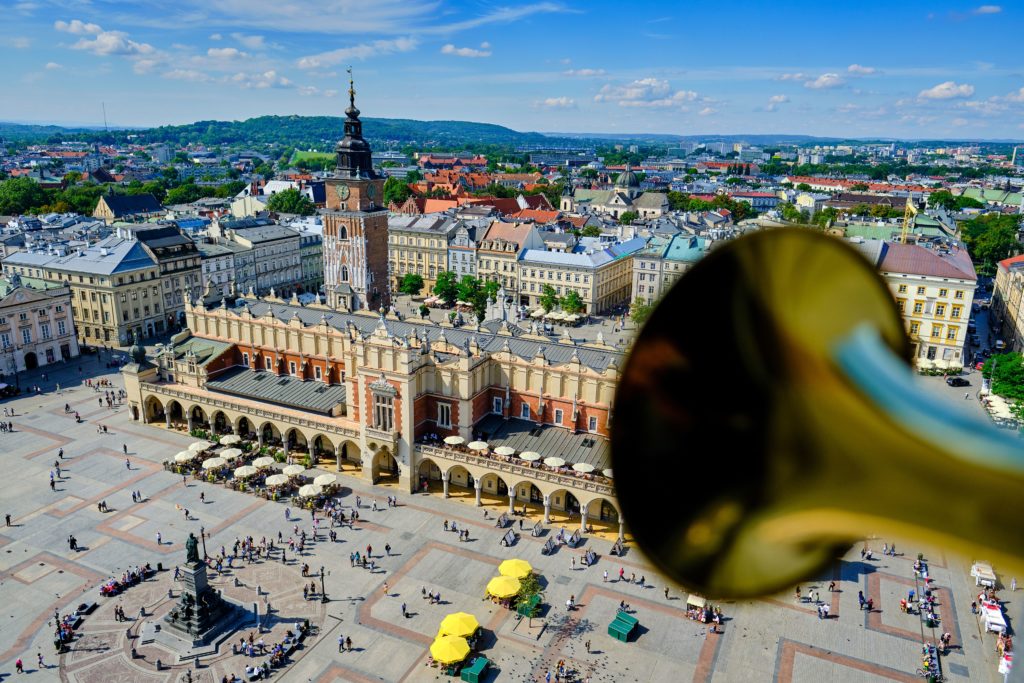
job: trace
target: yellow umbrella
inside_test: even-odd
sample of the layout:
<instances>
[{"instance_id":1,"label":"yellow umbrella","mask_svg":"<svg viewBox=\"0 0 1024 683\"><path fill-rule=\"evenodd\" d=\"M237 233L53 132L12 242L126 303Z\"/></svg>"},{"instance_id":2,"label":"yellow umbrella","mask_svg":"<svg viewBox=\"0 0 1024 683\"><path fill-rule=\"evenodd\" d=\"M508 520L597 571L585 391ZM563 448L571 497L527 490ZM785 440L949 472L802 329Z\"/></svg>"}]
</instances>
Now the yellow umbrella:
<instances>
[{"instance_id":1,"label":"yellow umbrella","mask_svg":"<svg viewBox=\"0 0 1024 683\"><path fill-rule=\"evenodd\" d=\"M480 626L478 621L473 615L463 612L457 612L446 616L442 621L439 627L438 637L446 636L469 637L473 635Z\"/></svg>"},{"instance_id":2,"label":"yellow umbrella","mask_svg":"<svg viewBox=\"0 0 1024 683\"><path fill-rule=\"evenodd\" d=\"M500 576L491 579L486 588L487 593L499 598L508 598L517 594L520 588L520 579L509 576Z\"/></svg>"},{"instance_id":3,"label":"yellow umbrella","mask_svg":"<svg viewBox=\"0 0 1024 683\"><path fill-rule=\"evenodd\" d=\"M532 567L527 561L520 559L510 559L502 562L499 567L500 576L511 577L518 579L524 578L532 573Z\"/></svg>"},{"instance_id":4,"label":"yellow umbrella","mask_svg":"<svg viewBox=\"0 0 1024 683\"><path fill-rule=\"evenodd\" d=\"M447 635L437 638L432 644L430 648L430 653L434 660L441 664L451 664L463 661L468 657L470 650L469 644L465 638Z\"/></svg>"}]
</instances>

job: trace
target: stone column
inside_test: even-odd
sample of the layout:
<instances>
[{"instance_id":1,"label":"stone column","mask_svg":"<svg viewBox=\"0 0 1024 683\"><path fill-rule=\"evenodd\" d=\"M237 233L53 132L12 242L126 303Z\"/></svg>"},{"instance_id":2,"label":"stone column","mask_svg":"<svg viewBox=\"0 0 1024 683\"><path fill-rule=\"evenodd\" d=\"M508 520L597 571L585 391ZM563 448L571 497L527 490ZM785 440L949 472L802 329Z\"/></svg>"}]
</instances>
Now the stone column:
<instances>
[{"instance_id":1,"label":"stone column","mask_svg":"<svg viewBox=\"0 0 1024 683\"><path fill-rule=\"evenodd\" d=\"M449 497L449 487L450 473L446 471L442 473L443 489L443 494L446 499Z\"/></svg>"},{"instance_id":2,"label":"stone column","mask_svg":"<svg viewBox=\"0 0 1024 683\"><path fill-rule=\"evenodd\" d=\"M264 431L260 430L257 432L257 436L258 448L262 448L264 444L264 439L263 432Z\"/></svg>"},{"instance_id":3,"label":"stone column","mask_svg":"<svg viewBox=\"0 0 1024 683\"><path fill-rule=\"evenodd\" d=\"M550 524L550 520L551 500L549 495L545 495L543 499L544 514L543 519L543 524Z\"/></svg>"},{"instance_id":4,"label":"stone column","mask_svg":"<svg viewBox=\"0 0 1024 683\"><path fill-rule=\"evenodd\" d=\"M482 506L481 498L482 490L482 482L479 478L474 480L475 496L475 505L478 507Z\"/></svg>"},{"instance_id":5,"label":"stone column","mask_svg":"<svg viewBox=\"0 0 1024 683\"><path fill-rule=\"evenodd\" d=\"M508 494L509 502L508 514L510 515L514 514L514 506L516 497L515 488L510 489Z\"/></svg>"},{"instance_id":6,"label":"stone column","mask_svg":"<svg viewBox=\"0 0 1024 683\"><path fill-rule=\"evenodd\" d=\"M624 542L624 519L620 513L619 517L619 521L618 542Z\"/></svg>"},{"instance_id":7,"label":"stone column","mask_svg":"<svg viewBox=\"0 0 1024 683\"><path fill-rule=\"evenodd\" d=\"M582 506L580 516L581 520L580 525L580 529L581 533L585 533L587 524L587 509Z\"/></svg>"},{"instance_id":8,"label":"stone column","mask_svg":"<svg viewBox=\"0 0 1024 683\"><path fill-rule=\"evenodd\" d=\"M171 428L171 418L169 413L165 413L165 420L166 428L169 429Z\"/></svg>"},{"instance_id":9,"label":"stone column","mask_svg":"<svg viewBox=\"0 0 1024 683\"><path fill-rule=\"evenodd\" d=\"M190 435L193 430L194 426L193 428L194 423L192 414L190 412L187 417L187 428Z\"/></svg>"},{"instance_id":10,"label":"stone column","mask_svg":"<svg viewBox=\"0 0 1024 683\"><path fill-rule=\"evenodd\" d=\"M335 446L334 451L337 469L340 473L342 471L341 448L340 446Z\"/></svg>"}]
</instances>

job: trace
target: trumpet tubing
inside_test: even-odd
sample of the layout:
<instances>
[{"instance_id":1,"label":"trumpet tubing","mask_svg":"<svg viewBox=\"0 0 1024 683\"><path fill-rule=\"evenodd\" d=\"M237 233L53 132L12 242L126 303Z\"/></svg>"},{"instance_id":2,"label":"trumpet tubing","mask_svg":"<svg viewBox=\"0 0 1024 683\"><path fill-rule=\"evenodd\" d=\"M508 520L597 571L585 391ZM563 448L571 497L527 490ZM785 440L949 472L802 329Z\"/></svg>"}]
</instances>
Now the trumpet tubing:
<instances>
[{"instance_id":1,"label":"trumpet tubing","mask_svg":"<svg viewBox=\"0 0 1024 683\"><path fill-rule=\"evenodd\" d=\"M950 406L918 391L908 366L910 348L899 312L884 281L863 257L841 241L806 230L778 229L743 237L718 248L684 275L660 303L634 343L618 387L612 444L618 496L637 542L659 567L686 587L719 598L751 597L776 592L816 576L859 539L871 533L917 538L970 553L980 553L1004 568L1024 567L1024 525L1012 522L991 533L994 519L1016 520L1024 513L1024 452L1020 441L950 410Z\"/></svg>"}]
</instances>

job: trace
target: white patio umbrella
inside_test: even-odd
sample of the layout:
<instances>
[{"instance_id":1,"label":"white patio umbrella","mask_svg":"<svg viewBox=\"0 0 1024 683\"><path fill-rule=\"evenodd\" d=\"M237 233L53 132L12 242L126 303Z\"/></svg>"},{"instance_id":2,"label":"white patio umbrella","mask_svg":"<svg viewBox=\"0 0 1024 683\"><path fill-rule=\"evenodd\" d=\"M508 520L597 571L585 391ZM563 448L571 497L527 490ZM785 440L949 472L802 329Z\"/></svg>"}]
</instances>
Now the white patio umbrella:
<instances>
[{"instance_id":1,"label":"white patio umbrella","mask_svg":"<svg viewBox=\"0 0 1024 683\"><path fill-rule=\"evenodd\" d=\"M596 468L592 465L585 463L577 463L572 466L572 469L577 472L584 473L589 473L593 472Z\"/></svg>"},{"instance_id":2,"label":"white patio umbrella","mask_svg":"<svg viewBox=\"0 0 1024 683\"><path fill-rule=\"evenodd\" d=\"M273 457L269 456L263 456L255 459L251 464L258 468L264 468L269 467L273 465L275 461Z\"/></svg>"},{"instance_id":3,"label":"white patio umbrella","mask_svg":"<svg viewBox=\"0 0 1024 683\"><path fill-rule=\"evenodd\" d=\"M258 472L257 468L251 465L246 465L239 467L234 470L234 476L237 478L246 478L254 475Z\"/></svg>"},{"instance_id":4,"label":"white patio umbrella","mask_svg":"<svg viewBox=\"0 0 1024 683\"><path fill-rule=\"evenodd\" d=\"M229 461L237 458L242 455L243 451L238 448L229 448L219 452L217 455Z\"/></svg>"},{"instance_id":5,"label":"white patio umbrella","mask_svg":"<svg viewBox=\"0 0 1024 683\"><path fill-rule=\"evenodd\" d=\"M564 466L567 462L563 459L558 457L548 457L543 461L546 466L553 467L560 467Z\"/></svg>"},{"instance_id":6,"label":"white patio umbrella","mask_svg":"<svg viewBox=\"0 0 1024 683\"><path fill-rule=\"evenodd\" d=\"M465 439L460 436L449 436L444 439L444 443L450 445L460 445L465 443Z\"/></svg>"},{"instance_id":7,"label":"white patio umbrella","mask_svg":"<svg viewBox=\"0 0 1024 683\"><path fill-rule=\"evenodd\" d=\"M222 437L218 442L222 445L233 445L238 443L241 441L241 437L235 434L231 434Z\"/></svg>"},{"instance_id":8,"label":"white patio umbrella","mask_svg":"<svg viewBox=\"0 0 1024 683\"><path fill-rule=\"evenodd\" d=\"M494 449L494 453L498 455L505 456L510 456L515 453L515 449L511 447L507 446L501 446Z\"/></svg>"},{"instance_id":9,"label":"white patio umbrella","mask_svg":"<svg viewBox=\"0 0 1024 683\"><path fill-rule=\"evenodd\" d=\"M210 449L214 444L212 442L203 440L192 443L189 447L189 451L190 450L197 453Z\"/></svg>"},{"instance_id":10,"label":"white patio umbrella","mask_svg":"<svg viewBox=\"0 0 1024 683\"><path fill-rule=\"evenodd\" d=\"M284 475L291 476L296 476L301 475L306 470L302 465L296 464L285 466L282 471Z\"/></svg>"},{"instance_id":11,"label":"white patio umbrella","mask_svg":"<svg viewBox=\"0 0 1024 683\"><path fill-rule=\"evenodd\" d=\"M519 458L525 461L531 462L536 461L541 459L541 455L536 452L528 451L519 454Z\"/></svg>"},{"instance_id":12,"label":"white patio umbrella","mask_svg":"<svg viewBox=\"0 0 1024 683\"><path fill-rule=\"evenodd\" d=\"M472 450L479 451L483 451L488 449L488 444L483 441L473 441L468 444L468 448Z\"/></svg>"},{"instance_id":13,"label":"white patio umbrella","mask_svg":"<svg viewBox=\"0 0 1024 683\"><path fill-rule=\"evenodd\" d=\"M331 473L327 473L316 476L313 482L315 485L325 487L335 484L337 481L337 475Z\"/></svg>"},{"instance_id":14,"label":"white patio umbrella","mask_svg":"<svg viewBox=\"0 0 1024 683\"><path fill-rule=\"evenodd\" d=\"M607 468L603 470L603 475L609 479L613 478L613 471L611 468Z\"/></svg>"},{"instance_id":15,"label":"white patio umbrella","mask_svg":"<svg viewBox=\"0 0 1024 683\"><path fill-rule=\"evenodd\" d=\"M212 457L204 460L202 464L202 468L207 470L214 469L224 466L226 462L223 458L217 457Z\"/></svg>"},{"instance_id":16,"label":"white patio umbrella","mask_svg":"<svg viewBox=\"0 0 1024 683\"><path fill-rule=\"evenodd\" d=\"M298 494L301 497L312 497L318 495L322 492L322 487L315 484L307 484L300 487Z\"/></svg>"},{"instance_id":17,"label":"white patio umbrella","mask_svg":"<svg viewBox=\"0 0 1024 683\"><path fill-rule=\"evenodd\" d=\"M282 474L275 474L267 477L265 481L266 485L271 487L283 485L289 483L289 476Z\"/></svg>"},{"instance_id":18,"label":"white patio umbrella","mask_svg":"<svg viewBox=\"0 0 1024 683\"><path fill-rule=\"evenodd\" d=\"M537 309L530 314L530 317L535 318L540 318L544 316L545 314L543 309Z\"/></svg>"},{"instance_id":19,"label":"white patio umbrella","mask_svg":"<svg viewBox=\"0 0 1024 683\"><path fill-rule=\"evenodd\" d=\"M197 453L189 450L185 450L178 453L174 456L174 461L177 463L182 463L189 462L197 456Z\"/></svg>"}]
</instances>

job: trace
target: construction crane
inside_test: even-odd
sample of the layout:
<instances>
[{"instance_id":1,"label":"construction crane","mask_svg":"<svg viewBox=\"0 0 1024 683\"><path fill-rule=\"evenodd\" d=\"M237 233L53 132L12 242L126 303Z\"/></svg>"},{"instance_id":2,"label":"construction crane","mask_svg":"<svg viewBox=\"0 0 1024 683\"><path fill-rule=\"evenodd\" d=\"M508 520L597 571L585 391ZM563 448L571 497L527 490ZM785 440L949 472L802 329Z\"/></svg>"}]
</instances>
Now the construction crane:
<instances>
[{"instance_id":1,"label":"construction crane","mask_svg":"<svg viewBox=\"0 0 1024 683\"><path fill-rule=\"evenodd\" d=\"M918 212L917 208L912 201L911 195L908 194L906 202L906 206L904 216L900 242L906 245L912 219Z\"/></svg>"}]
</instances>

